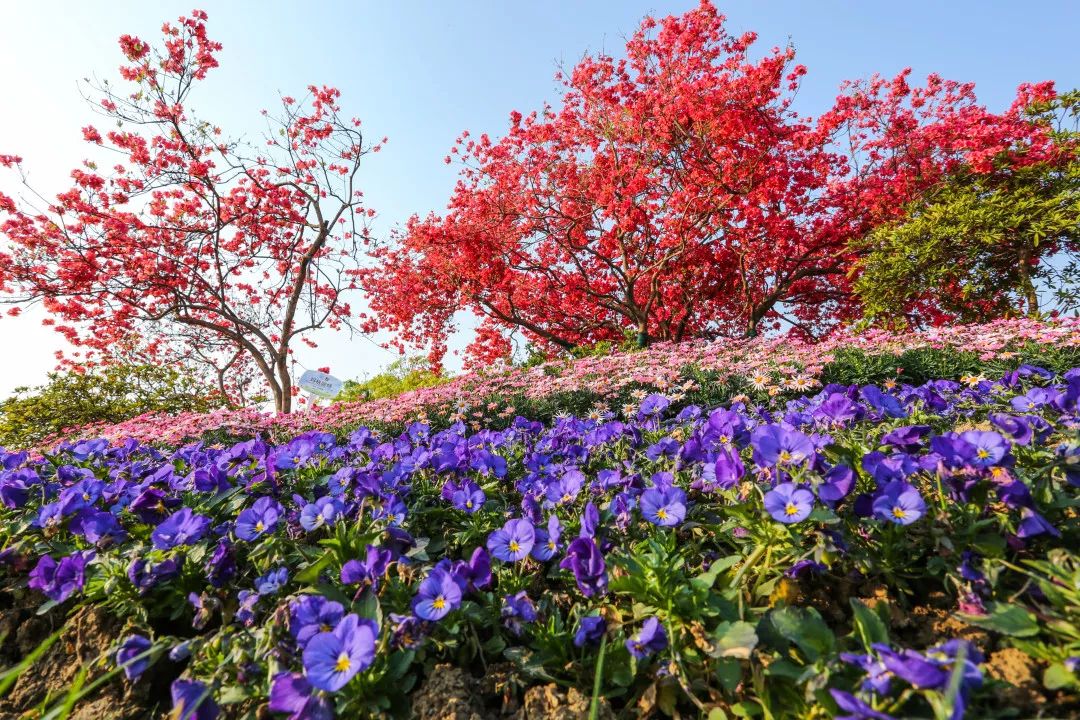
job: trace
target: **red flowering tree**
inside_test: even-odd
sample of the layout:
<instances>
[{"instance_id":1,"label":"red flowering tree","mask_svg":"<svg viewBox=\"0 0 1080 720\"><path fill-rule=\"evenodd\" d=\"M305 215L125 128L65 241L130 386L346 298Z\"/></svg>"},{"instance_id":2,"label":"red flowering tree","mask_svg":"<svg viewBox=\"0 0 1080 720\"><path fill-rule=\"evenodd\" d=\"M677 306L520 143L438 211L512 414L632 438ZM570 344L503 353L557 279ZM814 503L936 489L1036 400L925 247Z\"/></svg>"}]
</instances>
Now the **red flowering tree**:
<instances>
[{"instance_id":1,"label":"red flowering tree","mask_svg":"<svg viewBox=\"0 0 1080 720\"><path fill-rule=\"evenodd\" d=\"M187 108L190 93L218 63L215 57L221 46L206 36L206 14L198 12L165 26L160 48L126 35L119 42L128 63L120 69L126 89L105 82L91 88L92 106L109 120L107 132L86 126L82 133L107 161L86 161L72 172L73 187L49 201L27 187L24 201L0 194L0 228L10 247L0 254L0 289L16 307L40 301L59 330L91 360L104 361L118 351L159 362L195 364L208 368L222 391L242 402L244 385L252 374L264 380L278 411L289 412L292 403L291 348L317 328L347 326L352 311L342 295L353 287L357 243L366 236L364 210L356 180L363 156L376 147L364 146L359 120L341 116L336 89L311 86L302 102L284 96L279 113L266 113L266 142L256 147L223 138L219 127L193 116ZM22 173L21 158L4 154L0 163Z\"/></svg>"},{"instance_id":2,"label":"red flowering tree","mask_svg":"<svg viewBox=\"0 0 1080 720\"><path fill-rule=\"evenodd\" d=\"M360 272L373 312L366 325L398 331L400 343L427 345L438 361L457 312L470 311L483 319L470 353L479 362L506 355L515 332L541 347L563 349L634 334L640 342L751 334L787 322L811 334L858 312L847 273L852 264L851 240L900 214L905 204L961 165L987 172L1003 152L1026 158L1044 151L1044 134L1021 117L1027 102L1053 94L1049 85L1021 89L1016 106L999 115L977 105L971 86L930 78L924 88L910 88L906 71L890 82L880 78L845 86L832 109L816 120L798 116L790 107L804 70L790 48L751 55L754 33L732 36L709 1L681 16L646 20L627 43L625 59L588 55L564 77L561 107L511 115L508 133L500 139L463 135L451 152L463 165L446 214L411 218L398 241L375 249L376 267Z\"/></svg>"}]
</instances>

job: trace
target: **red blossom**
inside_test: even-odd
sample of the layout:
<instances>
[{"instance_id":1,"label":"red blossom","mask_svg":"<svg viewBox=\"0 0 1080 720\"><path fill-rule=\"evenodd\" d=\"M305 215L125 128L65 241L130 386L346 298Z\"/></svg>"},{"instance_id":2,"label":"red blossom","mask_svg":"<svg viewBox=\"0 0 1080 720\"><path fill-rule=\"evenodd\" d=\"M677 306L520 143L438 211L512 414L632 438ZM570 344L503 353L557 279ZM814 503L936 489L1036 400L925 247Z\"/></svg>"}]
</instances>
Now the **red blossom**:
<instances>
[{"instance_id":1,"label":"red blossom","mask_svg":"<svg viewBox=\"0 0 1080 720\"><path fill-rule=\"evenodd\" d=\"M358 237L364 237L368 209L362 206L356 182L360 159L369 151L352 119L338 116L338 90L314 87L307 103L285 105L261 157L249 157L237 142L207 139L207 130L222 131L188 113L188 94L216 63L221 45L206 36L205 13L197 12L163 27L163 41L156 46L125 34L119 42L129 64L120 75L138 85L128 93L105 83L96 88L103 96L96 106L121 126L102 135L93 127L82 128L84 140L120 151L126 159L104 175L92 161L72 171L73 187L58 194L47 217L0 194L0 231L14 252L0 255L0 289L11 303L40 301L55 329L78 348L75 356L98 361L122 357L200 367L224 395L242 404L261 391L250 380L259 377L281 411L289 411L293 394L290 359L292 346L319 327L339 328L350 323L351 308L342 293L353 287ZM0 166L11 167L21 162L16 156L0 155ZM334 173L315 172L332 164Z\"/></svg>"},{"instance_id":2,"label":"red blossom","mask_svg":"<svg viewBox=\"0 0 1080 720\"><path fill-rule=\"evenodd\" d=\"M445 159L461 158L461 173L444 214L411 217L398 241L373 249L374 266L358 274L372 301L366 326L396 332L395 347L413 344L430 348L437 363L459 311L473 312L484 320L469 353L470 362L489 362L508 353L512 334L552 351L635 335L641 341L751 335L786 323L814 335L860 313L851 289L852 240L901 215L906 205L959 167L989 173L1004 154L1021 163L1043 160L1050 146L1046 130L1027 121L1022 112L1027 103L1054 92L1048 83L1021 87L1016 105L1005 113L993 114L977 103L972 86L931 75L922 86L912 83L909 72L845 84L831 109L815 120L797 115L790 105L806 67L796 64L792 48L756 51L754 33L731 36L713 5L707 1L684 15L645 20L626 45L625 59L587 55L563 77L562 106L512 114L502 138L460 136Z\"/></svg>"}]
</instances>

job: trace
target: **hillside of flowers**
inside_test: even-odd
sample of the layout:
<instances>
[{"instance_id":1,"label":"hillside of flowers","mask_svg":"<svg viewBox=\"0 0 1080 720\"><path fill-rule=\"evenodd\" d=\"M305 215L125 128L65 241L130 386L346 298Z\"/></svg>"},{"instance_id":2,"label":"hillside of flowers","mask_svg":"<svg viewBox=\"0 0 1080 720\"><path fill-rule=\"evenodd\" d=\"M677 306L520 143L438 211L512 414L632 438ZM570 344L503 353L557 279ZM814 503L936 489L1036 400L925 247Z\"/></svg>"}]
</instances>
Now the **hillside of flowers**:
<instances>
[{"instance_id":1,"label":"hillside of flowers","mask_svg":"<svg viewBox=\"0 0 1080 720\"><path fill-rule=\"evenodd\" d=\"M1019 355L1039 357L1043 348L1080 350L1080 318L1066 317L1055 320L1004 319L982 324L948 326L917 332L892 333L884 330L840 331L814 343L790 336L764 336L755 338L656 344L638 352L620 352L571 360L556 360L526 369L510 368L460 374L450 382L375 401L340 403L286 415L247 409L183 415L143 415L125 423L78 428L54 441L76 438L136 439L143 442L176 444L212 433L245 436L259 434L285 440L307 430L337 431L366 425L397 426L409 422L497 422L504 425L518 414L555 414L569 408L586 415L595 404L614 411L631 399L629 393L663 392L677 400L697 397L705 403L724 401L740 393L768 398L782 393L803 392L819 387L828 367L842 354L872 355L891 381L922 381L944 375L962 375L951 370L962 367L975 374L986 365L1007 369ZM914 371L887 359L921 351L939 351L950 357L966 353L967 365L934 365ZM836 379L847 382L851 373L840 371Z\"/></svg>"},{"instance_id":2,"label":"hillside of flowers","mask_svg":"<svg viewBox=\"0 0 1080 720\"><path fill-rule=\"evenodd\" d=\"M774 340L669 347L485 377L474 376L395 400L325 410L274 423L248 416L146 419L111 429L105 438L71 438L42 453L0 451L0 563L0 716L53 718L289 718L293 720L365 717L475 718L938 718L1077 717L1080 713L1080 368L1056 366L1077 344L1077 323L1012 321L917 335L839 336L817 346ZM538 421L502 404L473 417L475 398L551 395L570 388L621 401ZM907 382L891 361L918 348L935 348L1008 370ZM888 367L897 380L830 382L828 367L850 349L873 349L858 368ZM753 390L717 404L699 404L689 381L718 382L735 373ZM226 422L247 423L250 438L235 442L172 442ZM438 424L413 419L440 406L458 414ZM361 418L404 423L398 432L361 425ZM287 437L294 424L325 426ZM1025 357L1035 346L1045 363Z\"/></svg>"}]
</instances>

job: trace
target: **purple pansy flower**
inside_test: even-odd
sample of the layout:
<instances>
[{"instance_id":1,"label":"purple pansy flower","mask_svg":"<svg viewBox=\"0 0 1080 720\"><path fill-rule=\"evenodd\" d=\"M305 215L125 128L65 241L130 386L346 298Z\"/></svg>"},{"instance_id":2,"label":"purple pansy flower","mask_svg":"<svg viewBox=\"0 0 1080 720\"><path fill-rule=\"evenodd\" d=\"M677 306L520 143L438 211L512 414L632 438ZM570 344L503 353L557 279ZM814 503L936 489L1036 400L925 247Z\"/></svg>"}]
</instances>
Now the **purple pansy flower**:
<instances>
[{"instance_id":1,"label":"purple pansy flower","mask_svg":"<svg viewBox=\"0 0 1080 720\"><path fill-rule=\"evenodd\" d=\"M91 543L113 542L123 540L127 534L112 513L91 508L86 508L78 512L69 524L68 528L73 534L81 536Z\"/></svg>"},{"instance_id":2,"label":"purple pansy flower","mask_svg":"<svg viewBox=\"0 0 1080 720\"><path fill-rule=\"evenodd\" d=\"M582 537L578 537L569 544L566 555L560 564L560 569L568 569L572 571L579 590L587 597L605 593L607 589L606 564L601 553L594 540Z\"/></svg>"},{"instance_id":3,"label":"purple pansy flower","mask_svg":"<svg viewBox=\"0 0 1080 720\"><path fill-rule=\"evenodd\" d=\"M737 485L745 474L745 467L738 453L734 448L720 448L713 466L714 475L713 479L717 486L723 489L729 489Z\"/></svg>"},{"instance_id":4,"label":"purple pansy flower","mask_svg":"<svg viewBox=\"0 0 1080 720\"><path fill-rule=\"evenodd\" d=\"M912 425L897 428L889 432L881 438L881 443L905 452L913 452L922 448L924 437L931 432L931 427L926 425Z\"/></svg>"},{"instance_id":5,"label":"purple pansy flower","mask_svg":"<svg viewBox=\"0 0 1080 720\"><path fill-rule=\"evenodd\" d=\"M810 491L791 482L780 484L764 495L764 507L775 520L788 524L800 522L809 516L813 508L814 496Z\"/></svg>"},{"instance_id":6,"label":"purple pansy flower","mask_svg":"<svg viewBox=\"0 0 1080 720\"><path fill-rule=\"evenodd\" d=\"M916 488L900 479L887 483L873 502L873 514L879 519L903 525L910 525L920 518L926 511L926 504Z\"/></svg>"},{"instance_id":7,"label":"purple pansy flower","mask_svg":"<svg viewBox=\"0 0 1080 720\"><path fill-rule=\"evenodd\" d=\"M258 592L250 590L243 590L238 593L238 607L235 614L236 620L242 624L248 627L252 626L255 620L256 615L255 608L262 596Z\"/></svg>"},{"instance_id":8,"label":"purple pansy flower","mask_svg":"<svg viewBox=\"0 0 1080 720\"><path fill-rule=\"evenodd\" d=\"M303 466L314 454L315 446L309 439L302 436L291 441L287 446L278 449L274 459L274 467L279 470L289 470Z\"/></svg>"},{"instance_id":9,"label":"purple pansy flower","mask_svg":"<svg viewBox=\"0 0 1080 720\"><path fill-rule=\"evenodd\" d=\"M1050 404L1054 398L1054 393L1044 388L1037 387L1029 389L1025 394L1012 398L1010 402L1011 406L1018 412L1034 412L1046 405Z\"/></svg>"},{"instance_id":10,"label":"purple pansy flower","mask_svg":"<svg viewBox=\"0 0 1080 720\"><path fill-rule=\"evenodd\" d=\"M274 676L270 690L269 707L270 712L288 714L290 720L334 720L334 710L327 697L319 693L302 674L283 672Z\"/></svg>"},{"instance_id":11,"label":"purple pansy flower","mask_svg":"<svg viewBox=\"0 0 1080 720\"><path fill-rule=\"evenodd\" d=\"M767 424L756 427L751 435L751 443L755 452L755 457L759 464L765 466L779 465L784 466L796 466L802 464L813 455L815 448L809 437L797 430L776 424Z\"/></svg>"},{"instance_id":12,"label":"purple pansy flower","mask_svg":"<svg viewBox=\"0 0 1080 720\"><path fill-rule=\"evenodd\" d=\"M76 592L82 590L85 582L85 569L87 564L96 554L92 551L74 552L57 563L50 555L43 555L36 566L30 573L29 587L41 592L57 603L62 602Z\"/></svg>"},{"instance_id":13,"label":"purple pansy flower","mask_svg":"<svg viewBox=\"0 0 1080 720\"><path fill-rule=\"evenodd\" d=\"M594 503L590 501L586 505L581 516L579 536L590 538L595 537L600 521L599 511Z\"/></svg>"},{"instance_id":14,"label":"purple pansy flower","mask_svg":"<svg viewBox=\"0 0 1080 720\"><path fill-rule=\"evenodd\" d=\"M642 402L639 411L639 416L644 417L650 417L659 415L670 406L670 400L665 396L658 394L653 394L646 397Z\"/></svg>"},{"instance_id":15,"label":"purple pansy flower","mask_svg":"<svg viewBox=\"0 0 1080 720\"><path fill-rule=\"evenodd\" d=\"M345 506L334 497L324 496L311 503L305 505L301 511L299 521L301 526L309 532L323 526L333 526Z\"/></svg>"},{"instance_id":16,"label":"purple pansy flower","mask_svg":"<svg viewBox=\"0 0 1080 720\"><path fill-rule=\"evenodd\" d=\"M150 487L141 492L128 506L128 510L137 516L144 523L157 523L166 516L169 507L178 504L177 500L168 498L163 490L154 487Z\"/></svg>"},{"instance_id":17,"label":"purple pansy flower","mask_svg":"<svg viewBox=\"0 0 1080 720\"><path fill-rule=\"evenodd\" d=\"M320 595L304 595L290 604L290 611L289 630L297 645L303 648L312 637L321 632L331 632L345 615L343 606L339 603L328 599Z\"/></svg>"},{"instance_id":18,"label":"purple pansy flower","mask_svg":"<svg viewBox=\"0 0 1080 720\"><path fill-rule=\"evenodd\" d=\"M265 574L257 578L255 582L255 588L258 593L262 595L273 595L280 591L287 582L289 573L286 567L281 567L269 571Z\"/></svg>"},{"instance_id":19,"label":"purple pansy flower","mask_svg":"<svg viewBox=\"0 0 1080 720\"><path fill-rule=\"evenodd\" d=\"M1042 534L1047 534L1057 537L1061 536L1060 531L1056 528L1039 513L1032 509L1026 507L1021 510L1021 520L1016 533L1019 538L1026 538L1036 536Z\"/></svg>"},{"instance_id":20,"label":"purple pansy flower","mask_svg":"<svg viewBox=\"0 0 1080 720\"><path fill-rule=\"evenodd\" d=\"M477 512L483 506L486 501L486 496L483 490L477 484L470 482L465 482L460 488L453 492L451 502L456 509L462 510L470 514Z\"/></svg>"},{"instance_id":21,"label":"purple pansy flower","mask_svg":"<svg viewBox=\"0 0 1080 720\"><path fill-rule=\"evenodd\" d=\"M536 559L545 562L551 559L557 551L562 529L561 524L557 517L553 514L548 518L547 529L535 529L535 543L530 554Z\"/></svg>"},{"instance_id":22,"label":"purple pansy flower","mask_svg":"<svg viewBox=\"0 0 1080 720\"><path fill-rule=\"evenodd\" d=\"M455 564L451 574L460 587L471 588L476 590L483 589L489 586L492 580L491 571L490 556L484 547L476 547L473 552L468 562L459 562Z\"/></svg>"},{"instance_id":23,"label":"purple pansy flower","mask_svg":"<svg viewBox=\"0 0 1080 720\"><path fill-rule=\"evenodd\" d=\"M138 590L140 594L144 594L161 582L174 578L178 575L183 564L183 556L169 558L157 564L141 558L134 559L129 566L127 572L128 577L132 583Z\"/></svg>"},{"instance_id":24,"label":"purple pansy flower","mask_svg":"<svg viewBox=\"0 0 1080 720\"><path fill-rule=\"evenodd\" d=\"M665 649L668 643L667 633L660 621L655 617L650 617L644 622L640 631L632 637L626 640L626 647L633 656L639 660L646 658Z\"/></svg>"},{"instance_id":25,"label":"purple pansy flower","mask_svg":"<svg viewBox=\"0 0 1080 720\"><path fill-rule=\"evenodd\" d=\"M1009 444L999 433L992 431L981 431L971 430L960 433L960 438L974 448L970 462L978 467L988 467L998 464L1004 457L1009 449Z\"/></svg>"},{"instance_id":26,"label":"purple pansy flower","mask_svg":"<svg viewBox=\"0 0 1080 720\"><path fill-rule=\"evenodd\" d=\"M528 556L535 542L535 530L533 524L527 519L513 519L507 521L502 528L492 532L487 541L487 548L493 556L505 562L516 562Z\"/></svg>"},{"instance_id":27,"label":"purple pansy flower","mask_svg":"<svg viewBox=\"0 0 1080 720\"><path fill-rule=\"evenodd\" d=\"M251 507L242 511L238 516L235 525L235 532L237 537L243 540L252 541L265 534L273 532L283 511L281 505L271 497L265 496L255 501Z\"/></svg>"},{"instance_id":28,"label":"purple pansy flower","mask_svg":"<svg viewBox=\"0 0 1080 720\"><path fill-rule=\"evenodd\" d=\"M589 616L581 618L578 629L575 635L573 642L575 646L580 647L600 641L606 631L606 621L601 616Z\"/></svg>"},{"instance_id":29,"label":"purple pansy flower","mask_svg":"<svg viewBox=\"0 0 1080 720\"><path fill-rule=\"evenodd\" d=\"M204 567L208 581L213 587L220 588L229 582L236 574L236 560L232 547L226 540L221 539Z\"/></svg>"},{"instance_id":30,"label":"purple pansy flower","mask_svg":"<svg viewBox=\"0 0 1080 720\"><path fill-rule=\"evenodd\" d=\"M503 606L501 612L501 618L514 635L520 635L523 624L535 622L537 618L535 606L524 590L512 595L504 596Z\"/></svg>"},{"instance_id":31,"label":"purple pansy flower","mask_svg":"<svg viewBox=\"0 0 1080 720\"><path fill-rule=\"evenodd\" d=\"M909 649L904 649L899 652L894 651L886 645L880 644L874 644L872 649L876 650L887 670L916 688L937 690L945 687L949 678L949 672L939 664L928 659L917 651Z\"/></svg>"},{"instance_id":32,"label":"purple pansy flower","mask_svg":"<svg viewBox=\"0 0 1080 720\"><path fill-rule=\"evenodd\" d=\"M354 614L348 614L340 621L333 631L319 633L309 640L303 652L303 661L305 676L312 686L328 692L336 692L346 685L356 674L370 666L374 660L377 629L372 621L360 618Z\"/></svg>"},{"instance_id":33,"label":"purple pansy flower","mask_svg":"<svg viewBox=\"0 0 1080 720\"><path fill-rule=\"evenodd\" d=\"M644 517L653 524L665 527L675 526L682 522L686 514L686 493L678 487L669 486L662 489L658 488L650 488L644 491L639 499L639 506Z\"/></svg>"},{"instance_id":34,"label":"purple pansy flower","mask_svg":"<svg viewBox=\"0 0 1080 720\"><path fill-rule=\"evenodd\" d=\"M211 518L202 515L196 514L188 507L183 507L166 519L155 528L151 535L154 547L160 550L167 550L180 546L190 545L200 540L205 534L211 523Z\"/></svg>"},{"instance_id":35,"label":"purple pansy flower","mask_svg":"<svg viewBox=\"0 0 1080 720\"><path fill-rule=\"evenodd\" d=\"M214 701L209 688L202 681L178 679L173 682L170 689L173 708L173 713L169 716L178 720L215 720L220 712L218 705Z\"/></svg>"},{"instance_id":36,"label":"purple pansy flower","mask_svg":"<svg viewBox=\"0 0 1080 720\"><path fill-rule=\"evenodd\" d=\"M116 652L116 664L122 667L126 677L130 680L136 679L143 674L150 664L150 658L148 652L152 646L152 641L138 634L132 634L127 637Z\"/></svg>"},{"instance_id":37,"label":"purple pansy flower","mask_svg":"<svg viewBox=\"0 0 1080 720\"><path fill-rule=\"evenodd\" d=\"M436 566L420 585L417 596L413 600L413 610L420 619L435 621L439 620L460 605L462 597L462 589L448 571Z\"/></svg>"},{"instance_id":38,"label":"purple pansy flower","mask_svg":"<svg viewBox=\"0 0 1080 720\"><path fill-rule=\"evenodd\" d=\"M854 470L846 465L838 464L830 469L824 476L824 480L818 487L818 498L828 506L833 507L850 493L855 486L856 476Z\"/></svg>"},{"instance_id":39,"label":"purple pansy flower","mask_svg":"<svg viewBox=\"0 0 1080 720\"><path fill-rule=\"evenodd\" d=\"M361 584L365 586L377 587L379 579L384 575L388 566L392 559L392 551L374 546L367 545L365 559L361 561L355 559L347 561L343 566L341 572L341 581L346 584Z\"/></svg>"},{"instance_id":40,"label":"purple pansy flower","mask_svg":"<svg viewBox=\"0 0 1080 720\"><path fill-rule=\"evenodd\" d=\"M836 720L895 720L894 717L873 709L870 705L850 693L830 688L830 692L840 709L849 714L836 716Z\"/></svg>"}]
</instances>

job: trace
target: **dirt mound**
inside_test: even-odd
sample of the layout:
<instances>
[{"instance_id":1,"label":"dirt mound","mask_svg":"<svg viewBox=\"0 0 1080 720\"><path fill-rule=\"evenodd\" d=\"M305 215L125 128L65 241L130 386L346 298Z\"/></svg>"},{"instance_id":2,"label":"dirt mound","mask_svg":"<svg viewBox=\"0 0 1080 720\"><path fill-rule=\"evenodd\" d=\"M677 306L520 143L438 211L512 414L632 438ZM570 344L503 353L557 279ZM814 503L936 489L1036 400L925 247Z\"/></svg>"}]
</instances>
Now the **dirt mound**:
<instances>
[{"instance_id":1,"label":"dirt mound","mask_svg":"<svg viewBox=\"0 0 1080 720\"><path fill-rule=\"evenodd\" d=\"M990 677L1007 682L1012 686L999 690L998 695L1002 701L1022 711L1035 711L1043 700L1043 691L1038 678L1040 674L1039 663L1018 648L1006 647L991 654L986 661L985 668Z\"/></svg>"},{"instance_id":2,"label":"dirt mound","mask_svg":"<svg viewBox=\"0 0 1080 720\"><path fill-rule=\"evenodd\" d=\"M449 664L442 664L435 667L412 698L412 706L413 716L419 720L488 720L499 716L487 714L481 701L477 681L462 670Z\"/></svg>"},{"instance_id":3,"label":"dirt mound","mask_svg":"<svg viewBox=\"0 0 1080 720\"><path fill-rule=\"evenodd\" d=\"M515 716L513 720L584 720L589 715L590 697L573 688L564 689L553 683L547 685L530 688L525 694L521 708ZM614 717L606 701L602 699L598 717L610 719Z\"/></svg>"},{"instance_id":4,"label":"dirt mound","mask_svg":"<svg viewBox=\"0 0 1080 720\"><path fill-rule=\"evenodd\" d=\"M38 707L63 702L82 668L88 668L87 682L112 669L112 661L108 656L123 629L120 622L99 608L81 608L65 621L59 608L39 617L29 610L11 607L0 612L0 634L8 633L0 650L6 665L15 664L34 650L59 627L63 626L60 636L31 667L21 674L7 696L0 701L0 718L32 717ZM98 720L105 717L115 720L141 720L159 715L168 709L168 687L148 677L135 684L129 683L119 676L96 691L93 695L78 702L69 716L70 720Z\"/></svg>"}]
</instances>

